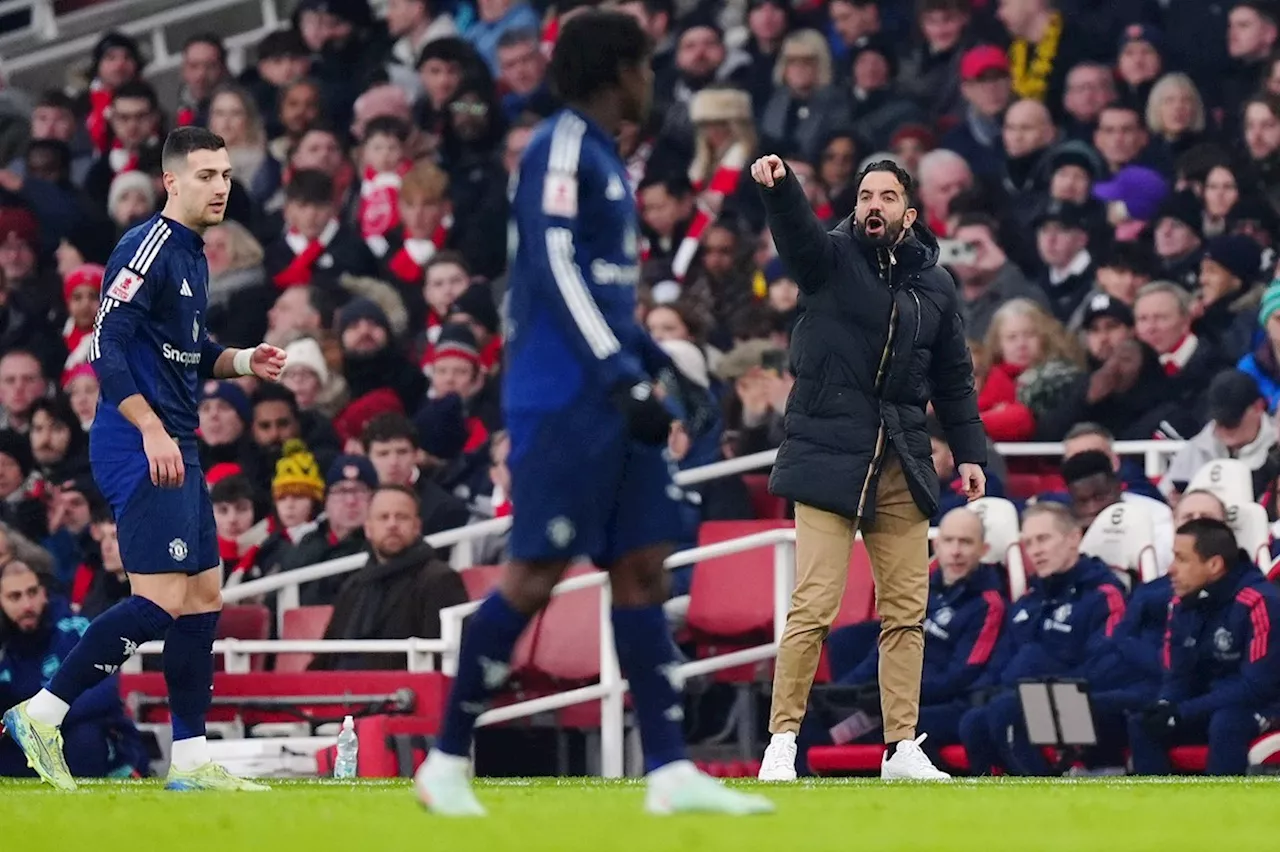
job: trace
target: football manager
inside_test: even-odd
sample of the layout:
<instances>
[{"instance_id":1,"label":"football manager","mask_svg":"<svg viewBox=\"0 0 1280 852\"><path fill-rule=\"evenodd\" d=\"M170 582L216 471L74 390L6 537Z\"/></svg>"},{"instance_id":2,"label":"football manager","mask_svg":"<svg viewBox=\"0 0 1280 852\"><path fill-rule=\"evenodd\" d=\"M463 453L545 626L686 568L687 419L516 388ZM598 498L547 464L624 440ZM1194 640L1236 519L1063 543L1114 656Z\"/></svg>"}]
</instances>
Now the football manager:
<instances>
[{"instance_id":1,"label":"football manager","mask_svg":"<svg viewBox=\"0 0 1280 852\"><path fill-rule=\"evenodd\" d=\"M824 640L841 603L856 533L861 532L872 565L879 618L879 680L886 751L881 773L884 779L942 780L950 777L935 768L920 747L916 731L923 660L923 628L929 584L928 524L938 505L939 482L933 466L925 413L930 403L945 431L967 498L981 498L985 489L986 440L978 414L971 361L957 307L956 285L948 272L938 265L938 242L917 219L910 175L891 161L874 162L858 175L855 213L828 233L811 210L799 182L780 157L769 155L756 160L750 171L761 189L776 250L801 290L801 314L793 332L790 357L795 383L785 410L786 433L769 482L771 491L796 503L797 580L777 660L769 728L772 737L759 772L761 780L794 780L796 741Z\"/></svg>"}]
</instances>

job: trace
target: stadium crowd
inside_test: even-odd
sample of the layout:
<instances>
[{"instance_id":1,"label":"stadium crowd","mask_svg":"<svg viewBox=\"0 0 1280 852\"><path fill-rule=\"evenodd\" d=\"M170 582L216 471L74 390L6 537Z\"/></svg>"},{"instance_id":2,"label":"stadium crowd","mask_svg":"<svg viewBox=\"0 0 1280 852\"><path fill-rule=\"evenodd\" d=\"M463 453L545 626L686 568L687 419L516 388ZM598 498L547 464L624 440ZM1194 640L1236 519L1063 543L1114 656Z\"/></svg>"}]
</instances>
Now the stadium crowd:
<instances>
[{"instance_id":1,"label":"stadium crowd","mask_svg":"<svg viewBox=\"0 0 1280 852\"><path fill-rule=\"evenodd\" d=\"M1195 472L1213 458L1240 458L1253 472L1254 495L1276 520L1280 467L1280 281L1272 283L1280 220L1280 7L1267 0L1219 4L1146 0L623 0L654 40L655 105L648 125L627 127L619 140L642 214L636 267L592 271L639 285L638 317L683 374L681 422L668 444L672 468L689 468L778 446L791 379L786 360L788 334L799 318L798 289L775 254L748 165L760 153L782 154L818 216L832 225L852 213L860 164L890 157L914 175L921 218L958 289L990 441L1069 441L1108 464L995 458L988 493L1024 500L1028 474L1084 524L1117 499L1150 503L1162 567L1173 563L1173 511ZM195 35L184 43L178 100L165 104L147 81L147 55L130 36L105 33L85 61L83 85L8 95L0 129L0 407L0 516L9 550L33 568L52 595L44 630L67 630L129 593L86 459L98 383L87 361L107 256L119 235L163 205L159 147L168 128L199 123L226 139L235 171L227 222L207 232L211 334L228 346L273 342L289 355L282 387L241 379L207 384L199 407L201 449L229 585L360 551L375 557L367 572L304 586L303 603L337 605L329 635L342 639L426 635L439 623L420 615L466 598L438 569L450 556L410 540L511 512L500 408L509 183L538 121L558 108L544 76L559 20L588 4L484 0L389 0L380 19L365 0L300 0L288 26L263 38L247 67L233 75L219 35ZM745 483L730 477L682 490L688 545L702 521L755 517ZM1187 440L1158 486L1110 450L1112 439ZM934 456L945 494L935 524L964 501L943 435L934 429ZM423 604L387 614L378 581ZM955 740L988 725L953 712ZM477 562L501 562L501 539L481 542ZM0 642L12 642L23 624L6 606ZM402 490L417 495L419 518L403 519ZM674 574L672 595L688 593L688 569Z\"/></svg>"}]
</instances>

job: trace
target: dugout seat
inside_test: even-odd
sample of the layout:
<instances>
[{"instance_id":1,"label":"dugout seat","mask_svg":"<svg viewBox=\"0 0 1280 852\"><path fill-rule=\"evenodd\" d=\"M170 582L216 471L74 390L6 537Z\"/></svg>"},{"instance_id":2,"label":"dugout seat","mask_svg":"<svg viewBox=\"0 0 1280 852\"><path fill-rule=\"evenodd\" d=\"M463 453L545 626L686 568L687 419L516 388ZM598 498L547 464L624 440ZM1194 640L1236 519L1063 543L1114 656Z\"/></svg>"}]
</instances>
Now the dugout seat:
<instances>
[{"instance_id":1,"label":"dugout seat","mask_svg":"<svg viewBox=\"0 0 1280 852\"><path fill-rule=\"evenodd\" d=\"M261 604L242 604L226 606L222 609L218 623L216 635L216 639L266 640L270 638L271 616L269 608ZM265 671L266 666L266 654L255 654L250 656L250 671L255 672ZM224 661L221 655L216 655L215 660L215 670L223 670Z\"/></svg>"},{"instance_id":2,"label":"dugout seat","mask_svg":"<svg viewBox=\"0 0 1280 852\"><path fill-rule=\"evenodd\" d=\"M1154 527L1150 513L1140 503L1119 502L1103 509L1086 532L1081 543L1080 552L1103 560L1120 576L1128 588L1136 578L1137 582L1147 582L1159 576L1154 547Z\"/></svg>"},{"instance_id":3,"label":"dugout seat","mask_svg":"<svg viewBox=\"0 0 1280 852\"><path fill-rule=\"evenodd\" d=\"M696 638L744 641L770 641L772 637L774 609L774 556L772 548L762 547L738 553L704 560L696 564L691 582L687 626ZM698 545L705 546L770 530L792 527L792 522L779 519L750 521L708 521L700 525Z\"/></svg>"},{"instance_id":4,"label":"dugout seat","mask_svg":"<svg viewBox=\"0 0 1280 852\"><path fill-rule=\"evenodd\" d=\"M1020 522L1016 506L1007 499L995 497L984 497L970 503L968 507L982 518L986 548L982 557L982 562L1003 565L1006 572L1011 599L1015 600L1027 590L1027 576L1020 545Z\"/></svg>"},{"instance_id":5,"label":"dugout seat","mask_svg":"<svg viewBox=\"0 0 1280 852\"><path fill-rule=\"evenodd\" d=\"M1269 571L1271 563L1270 542L1270 526L1266 509L1255 501L1227 506L1227 518L1240 548L1246 551L1254 562L1264 573Z\"/></svg>"},{"instance_id":6,"label":"dugout seat","mask_svg":"<svg viewBox=\"0 0 1280 852\"><path fill-rule=\"evenodd\" d=\"M1207 745L1183 745L1169 748L1170 765L1174 772L1203 774L1207 770L1208 749ZM1280 733L1272 732L1261 735L1254 739L1248 753L1248 765L1255 766L1280 767Z\"/></svg>"},{"instance_id":7,"label":"dugout seat","mask_svg":"<svg viewBox=\"0 0 1280 852\"><path fill-rule=\"evenodd\" d=\"M1209 491L1217 496L1227 508L1254 502L1252 473L1245 462L1235 459L1217 459L1202 466L1193 476L1187 487L1186 491L1199 490Z\"/></svg>"},{"instance_id":8,"label":"dugout seat","mask_svg":"<svg viewBox=\"0 0 1280 852\"><path fill-rule=\"evenodd\" d=\"M283 611L281 640L318 640L323 638L332 615L333 607L326 605L302 606ZM310 653L283 653L276 655L274 672L303 672L307 670L314 656Z\"/></svg>"},{"instance_id":9,"label":"dugout seat","mask_svg":"<svg viewBox=\"0 0 1280 852\"><path fill-rule=\"evenodd\" d=\"M784 498L776 496L770 493L768 488L769 474L743 474L742 480L747 490L756 519L763 520L776 520L785 519L787 515L788 501Z\"/></svg>"}]
</instances>

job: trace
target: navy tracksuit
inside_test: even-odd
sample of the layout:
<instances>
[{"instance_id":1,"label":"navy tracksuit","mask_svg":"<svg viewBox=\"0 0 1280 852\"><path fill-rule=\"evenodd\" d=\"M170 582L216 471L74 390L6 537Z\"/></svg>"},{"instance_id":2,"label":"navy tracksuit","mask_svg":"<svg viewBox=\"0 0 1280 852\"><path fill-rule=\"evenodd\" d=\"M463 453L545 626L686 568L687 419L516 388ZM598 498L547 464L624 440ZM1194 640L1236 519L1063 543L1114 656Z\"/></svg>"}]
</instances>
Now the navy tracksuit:
<instances>
[{"instance_id":1,"label":"navy tracksuit","mask_svg":"<svg viewBox=\"0 0 1280 852\"><path fill-rule=\"evenodd\" d=\"M1280 696L1280 651L1271 642L1271 622L1280 617L1280 594L1243 553L1240 560L1225 576L1198 592L1177 600L1170 609L1163 653L1164 672L1158 699L1172 703L1179 719L1169 738L1154 738L1136 714L1130 719L1129 734L1135 774L1168 774L1167 746L1178 743L1209 742L1208 775L1243 774L1247 767L1247 752L1251 742L1260 732L1259 719L1275 715Z\"/></svg>"},{"instance_id":2,"label":"navy tracksuit","mask_svg":"<svg viewBox=\"0 0 1280 852\"><path fill-rule=\"evenodd\" d=\"M1089 677L1092 707L1100 717L1141 709L1155 700L1163 674L1162 651L1172 593L1171 583L1166 575L1135 587L1128 601L1124 616L1111 638L1101 659L1092 666Z\"/></svg>"},{"instance_id":3,"label":"navy tracksuit","mask_svg":"<svg viewBox=\"0 0 1280 852\"><path fill-rule=\"evenodd\" d=\"M989 704L966 711L960 722L960 735L974 773L986 773L995 765L1015 774L1047 776L1052 771L1037 747L1029 743L1016 686L1021 681L1053 677L1089 679L1099 661L1109 659L1108 642L1119 627L1125 612L1125 597L1116 576L1102 561L1084 556L1071 569L1059 575L1032 579L1028 592L1012 605L997 652L988 672L990 684L1003 689Z\"/></svg>"},{"instance_id":4,"label":"navy tracksuit","mask_svg":"<svg viewBox=\"0 0 1280 852\"><path fill-rule=\"evenodd\" d=\"M969 705L968 692L983 673L995 652L1008 604L1002 596L999 566L981 565L965 578L947 586L939 569L932 573L924 627L925 640L918 729L930 735L926 745L933 748L959 742L959 720ZM834 682L843 686L877 683L879 659L876 642L880 622L870 621L835 630L828 639L829 658ZM810 724L801 734L804 747L828 741L826 731L814 730Z\"/></svg>"}]
</instances>

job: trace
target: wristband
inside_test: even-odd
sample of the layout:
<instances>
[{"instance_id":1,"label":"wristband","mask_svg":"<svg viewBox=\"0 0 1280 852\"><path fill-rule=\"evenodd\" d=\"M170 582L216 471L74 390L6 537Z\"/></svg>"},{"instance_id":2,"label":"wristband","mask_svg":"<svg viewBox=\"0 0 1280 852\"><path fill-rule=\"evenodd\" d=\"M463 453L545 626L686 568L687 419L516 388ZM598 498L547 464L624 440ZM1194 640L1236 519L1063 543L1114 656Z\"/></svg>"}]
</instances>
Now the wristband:
<instances>
[{"instance_id":1,"label":"wristband","mask_svg":"<svg viewBox=\"0 0 1280 852\"><path fill-rule=\"evenodd\" d=\"M233 368L237 376L246 376L253 375L251 361L254 349L240 349L235 354L233 360Z\"/></svg>"}]
</instances>

